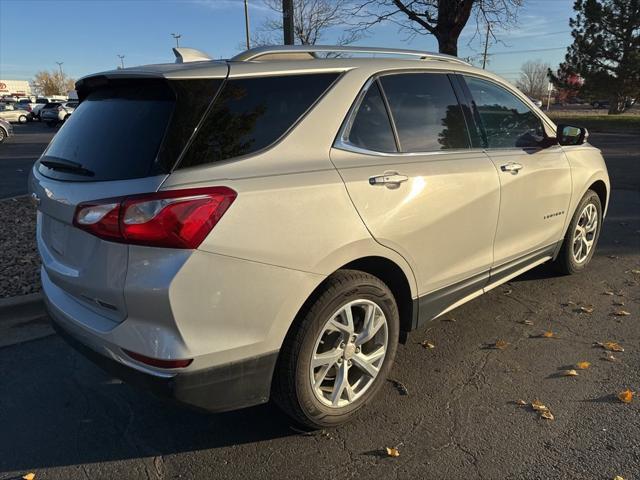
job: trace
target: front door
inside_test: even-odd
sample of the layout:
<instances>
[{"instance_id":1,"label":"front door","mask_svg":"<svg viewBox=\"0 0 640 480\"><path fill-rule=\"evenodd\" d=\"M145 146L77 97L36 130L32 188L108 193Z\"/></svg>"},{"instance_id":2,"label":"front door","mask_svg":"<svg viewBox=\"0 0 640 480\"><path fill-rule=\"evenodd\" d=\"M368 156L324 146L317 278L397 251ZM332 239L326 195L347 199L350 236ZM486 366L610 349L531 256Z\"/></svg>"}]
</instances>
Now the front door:
<instances>
[{"instance_id":1,"label":"front door","mask_svg":"<svg viewBox=\"0 0 640 480\"><path fill-rule=\"evenodd\" d=\"M447 74L433 73L384 74L371 83L331 154L331 158L341 175L351 198L368 229L378 242L396 251L406 258L414 270L420 295L433 301L420 304L421 317L435 315L461 297L476 291L486 283L493 260L493 241L498 217L499 199L499 179L494 165L481 149L472 149L463 114Z\"/></svg>"},{"instance_id":2,"label":"front door","mask_svg":"<svg viewBox=\"0 0 640 480\"><path fill-rule=\"evenodd\" d=\"M517 267L519 260L534 261L537 254L541 259L552 253L557 242L561 239L564 225L569 214L568 210L571 194L571 176L569 164L561 147L557 145L543 147L542 141L545 135L544 125L540 118L512 92L488 80L465 75L465 80L474 102L484 130L487 152L499 174L501 190L500 211L494 246L494 260L495 268L506 265Z\"/></svg>"}]
</instances>

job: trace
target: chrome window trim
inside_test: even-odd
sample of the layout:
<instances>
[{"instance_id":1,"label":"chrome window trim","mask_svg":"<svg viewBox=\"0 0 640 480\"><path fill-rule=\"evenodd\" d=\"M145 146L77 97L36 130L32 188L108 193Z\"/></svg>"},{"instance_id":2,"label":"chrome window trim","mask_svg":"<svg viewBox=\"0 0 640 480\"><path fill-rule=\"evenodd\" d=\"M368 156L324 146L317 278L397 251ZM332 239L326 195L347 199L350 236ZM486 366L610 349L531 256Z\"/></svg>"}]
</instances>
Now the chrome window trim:
<instances>
[{"instance_id":1,"label":"chrome window trim","mask_svg":"<svg viewBox=\"0 0 640 480\"><path fill-rule=\"evenodd\" d=\"M357 113L365 96L372 84L378 81L381 77L393 75L408 74L442 74L446 75L458 73L450 69L437 70L424 68L420 69L408 69L396 70L379 72L373 75L366 81L349 110L345 119L334 141L333 147L341 150L368 155L391 157L411 157L438 154L476 152L485 152L484 148L467 148L432 150L417 152L384 152L363 148L352 144L348 141L348 137ZM391 127L392 133L396 139L397 147L399 147L400 142L395 130L395 124L391 122ZM389 121L393 122L392 113L388 110ZM386 98L384 98L385 108L388 108ZM455 90L452 84L452 90L455 96ZM384 96L384 91L381 87L381 92ZM459 105L463 105L458 100Z\"/></svg>"}]
</instances>

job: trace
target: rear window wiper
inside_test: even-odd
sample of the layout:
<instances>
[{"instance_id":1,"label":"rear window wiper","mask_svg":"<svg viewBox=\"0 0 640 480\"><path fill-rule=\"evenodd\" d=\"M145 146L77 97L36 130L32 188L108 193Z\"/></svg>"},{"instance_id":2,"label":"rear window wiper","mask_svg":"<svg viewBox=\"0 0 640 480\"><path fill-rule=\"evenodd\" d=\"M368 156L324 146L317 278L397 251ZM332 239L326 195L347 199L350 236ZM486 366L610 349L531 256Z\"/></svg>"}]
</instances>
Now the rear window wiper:
<instances>
[{"instance_id":1,"label":"rear window wiper","mask_svg":"<svg viewBox=\"0 0 640 480\"><path fill-rule=\"evenodd\" d=\"M94 176L95 172L85 168L79 163L73 162L67 160L59 159L43 159L45 160L40 160L40 164L50 169L68 172L86 176Z\"/></svg>"}]
</instances>

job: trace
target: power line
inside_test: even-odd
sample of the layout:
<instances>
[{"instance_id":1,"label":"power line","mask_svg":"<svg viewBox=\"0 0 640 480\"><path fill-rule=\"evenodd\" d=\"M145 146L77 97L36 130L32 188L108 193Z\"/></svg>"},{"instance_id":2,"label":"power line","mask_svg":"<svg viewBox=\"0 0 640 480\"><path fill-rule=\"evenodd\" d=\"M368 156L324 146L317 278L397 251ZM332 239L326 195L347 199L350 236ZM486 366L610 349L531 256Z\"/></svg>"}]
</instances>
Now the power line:
<instances>
[{"instance_id":1,"label":"power line","mask_svg":"<svg viewBox=\"0 0 640 480\"><path fill-rule=\"evenodd\" d=\"M506 55L524 53L529 53L546 51L563 50L564 50L568 47L554 47L550 48L536 49L523 50L505 51L490 53L490 56L497 55Z\"/></svg>"}]
</instances>

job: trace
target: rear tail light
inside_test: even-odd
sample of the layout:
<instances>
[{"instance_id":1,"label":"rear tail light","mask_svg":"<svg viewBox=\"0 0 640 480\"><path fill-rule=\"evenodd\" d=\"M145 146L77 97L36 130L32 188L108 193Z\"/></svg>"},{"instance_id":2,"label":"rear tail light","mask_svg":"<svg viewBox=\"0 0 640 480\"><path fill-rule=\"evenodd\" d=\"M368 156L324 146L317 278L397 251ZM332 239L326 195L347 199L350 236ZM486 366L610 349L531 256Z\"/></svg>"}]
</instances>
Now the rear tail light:
<instances>
[{"instance_id":1,"label":"rear tail light","mask_svg":"<svg viewBox=\"0 0 640 480\"><path fill-rule=\"evenodd\" d=\"M141 354L123 349L124 352L130 357L140 362L154 367L171 369L172 368L184 368L188 366L192 363L193 359L169 359L171 360L159 359L145 356Z\"/></svg>"},{"instance_id":2,"label":"rear tail light","mask_svg":"<svg viewBox=\"0 0 640 480\"><path fill-rule=\"evenodd\" d=\"M197 248L210 232L236 198L236 192L226 187L213 187L167 191L82 203L77 206L72 224L102 239L124 243L160 247L193 249Z\"/></svg>"}]
</instances>

